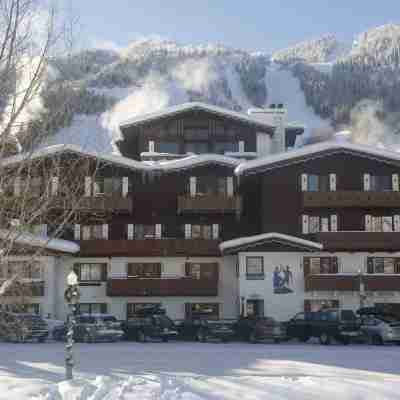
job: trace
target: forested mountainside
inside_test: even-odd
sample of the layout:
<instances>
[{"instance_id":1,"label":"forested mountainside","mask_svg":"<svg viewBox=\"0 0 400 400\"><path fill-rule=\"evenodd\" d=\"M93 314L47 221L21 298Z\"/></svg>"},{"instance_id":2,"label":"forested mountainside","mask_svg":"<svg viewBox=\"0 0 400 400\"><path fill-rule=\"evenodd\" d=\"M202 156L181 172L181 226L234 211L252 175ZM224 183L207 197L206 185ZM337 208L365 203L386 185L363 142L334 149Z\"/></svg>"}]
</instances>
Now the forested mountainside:
<instances>
[{"instance_id":1,"label":"forested mountainside","mask_svg":"<svg viewBox=\"0 0 400 400\"><path fill-rule=\"evenodd\" d=\"M356 135L353 140L379 144L396 144L399 127L398 112L400 108L400 25L389 24L363 33L350 45L341 43L332 35L302 43L290 48L269 55L219 46L185 46L166 40L145 39L132 42L127 48L119 51L99 49L83 50L69 58L52 60L50 67L53 85L43 85L41 107L32 120L28 130L39 130L48 134L47 143L77 143L95 150L116 151L113 142L119 138L118 123L130 117L188 101L201 101L245 112L250 107L262 107L272 103L284 102L288 105L289 119L304 123L307 127L307 134L311 134L313 128L325 128L330 125L335 129L349 128L360 123L362 110L368 110L369 122L360 126L382 131L379 135Z\"/></svg>"}]
</instances>

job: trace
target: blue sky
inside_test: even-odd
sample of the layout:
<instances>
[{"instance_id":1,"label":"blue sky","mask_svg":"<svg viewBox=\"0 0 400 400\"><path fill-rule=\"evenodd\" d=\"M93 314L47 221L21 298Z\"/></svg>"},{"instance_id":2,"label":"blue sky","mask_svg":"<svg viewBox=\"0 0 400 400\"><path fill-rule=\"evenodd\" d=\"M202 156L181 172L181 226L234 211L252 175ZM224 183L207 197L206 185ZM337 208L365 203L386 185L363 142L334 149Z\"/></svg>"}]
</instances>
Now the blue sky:
<instances>
[{"instance_id":1,"label":"blue sky","mask_svg":"<svg viewBox=\"0 0 400 400\"><path fill-rule=\"evenodd\" d=\"M188 0L68 0L73 14L79 17L81 36L88 43L114 44L124 47L130 40L143 36L157 35L183 43L220 43L230 46L251 50L270 51L286 47L305 39L313 38L328 33L333 33L341 40L350 41L357 34L370 28L390 22L400 23L400 0L319 0L198 0L194 1Z\"/></svg>"}]
</instances>

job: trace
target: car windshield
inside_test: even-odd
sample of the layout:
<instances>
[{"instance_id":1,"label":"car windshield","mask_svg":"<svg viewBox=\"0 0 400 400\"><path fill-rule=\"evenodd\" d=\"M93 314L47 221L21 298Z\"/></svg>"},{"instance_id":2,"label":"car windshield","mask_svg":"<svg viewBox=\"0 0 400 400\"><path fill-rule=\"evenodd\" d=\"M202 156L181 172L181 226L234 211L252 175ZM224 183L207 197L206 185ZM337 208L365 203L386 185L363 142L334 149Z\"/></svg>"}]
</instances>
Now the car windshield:
<instances>
[{"instance_id":1,"label":"car windshield","mask_svg":"<svg viewBox=\"0 0 400 400\"><path fill-rule=\"evenodd\" d=\"M171 319L168 317L164 315L155 315L154 318L155 324L160 326L164 328L172 328L174 325Z\"/></svg>"}]
</instances>

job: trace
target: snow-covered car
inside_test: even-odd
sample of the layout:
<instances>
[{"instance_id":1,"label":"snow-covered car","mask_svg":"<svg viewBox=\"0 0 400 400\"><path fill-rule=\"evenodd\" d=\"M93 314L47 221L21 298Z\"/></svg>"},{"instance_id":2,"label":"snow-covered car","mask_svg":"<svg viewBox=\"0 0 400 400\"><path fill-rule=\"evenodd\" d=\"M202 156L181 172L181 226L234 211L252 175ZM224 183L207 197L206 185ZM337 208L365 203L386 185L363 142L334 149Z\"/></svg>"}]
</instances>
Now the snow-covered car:
<instances>
[{"instance_id":1,"label":"snow-covered car","mask_svg":"<svg viewBox=\"0 0 400 400\"><path fill-rule=\"evenodd\" d=\"M361 330L365 335L369 344L381 345L387 343L395 343L400 345L400 320L394 315L387 313L383 313L378 310L370 309L362 309L358 311L361 319Z\"/></svg>"},{"instance_id":2,"label":"snow-covered car","mask_svg":"<svg viewBox=\"0 0 400 400\"><path fill-rule=\"evenodd\" d=\"M100 342L115 342L121 340L124 335L120 322L114 316L106 314L82 314L77 316L75 320L74 333L73 337L75 342L83 342L87 343ZM53 338L56 340L66 340L67 324L55 327L53 331Z\"/></svg>"},{"instance_id":3,"label":"snow-covered car","mask_svg":"<svg viewBox=\"0 0 400 400\"><path fill-rule=\"evenodd\" d=\"M0 312L0 336L3 340L17 342L24 342L34 340L39 342L43 342L47 339L49 332L46 324L40 316L35 314Z\"/></svg>"}]
</instances>

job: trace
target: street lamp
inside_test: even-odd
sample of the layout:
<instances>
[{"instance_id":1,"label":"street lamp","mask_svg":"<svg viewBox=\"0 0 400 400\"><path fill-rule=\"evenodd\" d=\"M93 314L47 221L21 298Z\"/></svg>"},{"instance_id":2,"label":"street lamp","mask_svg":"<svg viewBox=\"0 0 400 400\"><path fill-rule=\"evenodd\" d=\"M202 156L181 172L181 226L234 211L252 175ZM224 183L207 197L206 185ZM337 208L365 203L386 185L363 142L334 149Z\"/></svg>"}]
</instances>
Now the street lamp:
<instances>
[{"instance_id":1,"label":"street lamp","mask_svg":"<svg viewBox=\"0 0 400 400\"><path fill-rule=\"evenodd\" d=\"M67 277L67 288L64 295L66 301L70 309L67 321L67 335L66 354L65 358L66 370L66 379L69 380L73 379L73 374L72 372L74 363L73 358L73 353L72 349L73 343L73 336L75 320L74 318L76 311L76 305L78 304L80 295L79 291L78 278L77 274L71 269Z\"/></svg>"}]
</instances>

